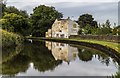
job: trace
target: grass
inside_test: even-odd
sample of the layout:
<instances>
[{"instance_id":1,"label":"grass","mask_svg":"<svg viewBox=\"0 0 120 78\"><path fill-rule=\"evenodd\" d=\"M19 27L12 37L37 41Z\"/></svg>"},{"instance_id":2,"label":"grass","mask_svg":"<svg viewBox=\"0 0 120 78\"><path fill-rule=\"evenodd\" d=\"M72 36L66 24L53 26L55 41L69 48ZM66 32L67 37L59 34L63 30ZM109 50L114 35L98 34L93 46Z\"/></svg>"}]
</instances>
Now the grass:
<instances>
[{"instance_id":1,"label":"grass","mask_svg":"<svg viewBox=\"0 0 120 78\"><path fill-rule=\"evenodd\" d=\"M75 41L86 42L90 43L99 44L104 46L109 47L115 50L120 53L119 50L120 52L119 47L120 49L120 44L118 43L111 42L103 41L91 40L85 40L73 39L69 39Z\"/></svg>"},{"instance_id":2,"label":"grass","mask_svg":"<svg viewBox=\"0 0 120 78\"><path fill-rule=\"evenodd\" d=\"M8 32L2 29L0 29L0 33L2 33L0 40L0 45L2 45L2 47L8 47L6 46L16 45L20 44L23 40L23 39L20 35L10 32Z\"/></svg>"}]
</instances>

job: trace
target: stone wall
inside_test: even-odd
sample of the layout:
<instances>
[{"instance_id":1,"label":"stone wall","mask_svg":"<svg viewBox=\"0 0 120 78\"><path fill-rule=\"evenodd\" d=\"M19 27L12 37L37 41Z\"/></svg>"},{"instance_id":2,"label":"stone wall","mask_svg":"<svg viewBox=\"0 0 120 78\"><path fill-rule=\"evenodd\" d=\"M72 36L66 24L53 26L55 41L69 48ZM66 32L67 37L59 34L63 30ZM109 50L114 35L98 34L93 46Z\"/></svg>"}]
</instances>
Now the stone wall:
<instances>
[{"instance_id":1,"label":"stone wall","mask_svg":"<svg viewBox=\"0 0 120 78\"><path fill-rule=\"evenodd\" d=\"M68 38L72 38L83 39L87 39L98 40L111 41L116 42L120 42L120 36L117 36L113 35L115 36L111 35L72 35Z\"/></svg>"}]
</instances>

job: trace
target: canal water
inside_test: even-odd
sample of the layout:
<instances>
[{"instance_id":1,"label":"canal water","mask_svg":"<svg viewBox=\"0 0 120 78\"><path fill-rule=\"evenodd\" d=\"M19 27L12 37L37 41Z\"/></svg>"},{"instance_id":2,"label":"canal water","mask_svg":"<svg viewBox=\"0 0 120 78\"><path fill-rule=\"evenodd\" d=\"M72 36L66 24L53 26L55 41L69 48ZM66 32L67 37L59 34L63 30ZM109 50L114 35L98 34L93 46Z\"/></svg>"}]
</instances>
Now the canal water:
<instances>
[{"instance_id":1,"label":"canal water","mask_svg":"<svg viewBox=\"0 0 120 78\"><path fill-rule=\"evenodd\" d=\"M120 69L119 65L116 60L112 58L108 55L103 52L90 48L84 46L67 44L55 42L41 41L27 41L22 45L16 46L14 49L13 46L8 48L3 48L3 59L2 70L2 74L5 76L110 76L114 75L120 71Z\"/></svg>"}]
</instances>

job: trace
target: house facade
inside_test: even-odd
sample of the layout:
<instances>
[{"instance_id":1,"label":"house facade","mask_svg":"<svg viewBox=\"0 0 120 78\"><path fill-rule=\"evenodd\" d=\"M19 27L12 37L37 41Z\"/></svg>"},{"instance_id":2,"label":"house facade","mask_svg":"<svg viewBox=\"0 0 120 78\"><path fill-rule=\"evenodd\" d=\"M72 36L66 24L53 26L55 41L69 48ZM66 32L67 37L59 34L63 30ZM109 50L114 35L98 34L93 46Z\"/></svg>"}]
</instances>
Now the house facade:
<instances>
[{"instance_id":1,"label":"house facade","mask_svg":"<svg viewBox=\"0 0 120 78\"><path fill-rule=\"evenodd\" d=\"M48 29L48 32L46 32L46 37L50 37L61 38L69 38L70 35L78 35L79 25L74 21L72 21L69 17L66 19L56 19L54 23L53 24L51 29Z\"/></svg>"}]
</instances>

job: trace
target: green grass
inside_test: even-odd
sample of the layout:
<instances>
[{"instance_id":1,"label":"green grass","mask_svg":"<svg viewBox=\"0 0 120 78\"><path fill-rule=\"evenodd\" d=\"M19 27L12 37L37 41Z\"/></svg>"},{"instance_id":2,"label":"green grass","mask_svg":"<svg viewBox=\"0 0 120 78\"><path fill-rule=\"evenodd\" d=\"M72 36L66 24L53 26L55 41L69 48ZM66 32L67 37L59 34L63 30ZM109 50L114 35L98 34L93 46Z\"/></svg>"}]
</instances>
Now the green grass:
<instances>
[{"instance_id":1,"label":"green grass","mask_svg":"<svg viewBox=\"0 0 120 78\"><path fill-rule=\"evenodd\" d=\"M118 52L119 52L120 44L118 43L111 42L103 41L91 40L84 40L74 39L70 39L70 40L83 42L87 42L91 43L98 44L109 47L117 51Z\"/></svg>"}]
</instances>

